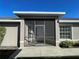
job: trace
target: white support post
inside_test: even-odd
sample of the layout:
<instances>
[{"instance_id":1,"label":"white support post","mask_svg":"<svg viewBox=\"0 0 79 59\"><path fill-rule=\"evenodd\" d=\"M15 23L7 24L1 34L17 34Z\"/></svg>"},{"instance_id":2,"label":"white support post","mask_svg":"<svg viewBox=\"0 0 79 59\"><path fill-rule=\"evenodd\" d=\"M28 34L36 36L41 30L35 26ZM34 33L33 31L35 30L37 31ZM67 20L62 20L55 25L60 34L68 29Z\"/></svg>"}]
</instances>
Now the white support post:
<instances>
[{"instance_id":1,"label":"white support post","mask_svg":"<svg viewBox=\"0 0 79 59\"><path fill-rule=\"evenodd\" d=\"M60 33L59 26L59 19L57 19L59 18L55 19L55 23L56 35L56 45L58 48L59 44L60 35L59 31Z\"/></svg>"},{"instance_id":2,"label":"white support post","mask_svg":"<svg viewBox=\"0 0 79 59\"><path fill-rule=\"evenodd\" d=\"M24 47L24 20L21 20L20 27L20 47Z\"/></svg>"}]
</instances>

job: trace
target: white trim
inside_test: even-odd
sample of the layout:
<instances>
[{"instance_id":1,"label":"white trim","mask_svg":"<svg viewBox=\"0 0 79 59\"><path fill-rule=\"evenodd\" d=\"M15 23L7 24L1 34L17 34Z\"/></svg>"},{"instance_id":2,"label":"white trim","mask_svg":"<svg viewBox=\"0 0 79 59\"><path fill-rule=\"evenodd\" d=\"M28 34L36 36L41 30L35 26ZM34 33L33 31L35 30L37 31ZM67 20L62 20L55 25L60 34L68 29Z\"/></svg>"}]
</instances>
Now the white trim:
<instances>
[{"instance_id":1,"label":"white trim","mask_svg":"<svg viewBox=\"0 0 79 59\"><path fill-rule=\"evenodd\" d=\"M24 43L24 41L20 41L20 43Z\"/></svg>"},{"instance_id":2,"label":"white trim","mask_svg":"<svg viewBox=\"0 0 79 59\"><path fill-rule=\"evenodd\" d=\"M71 25L71 38L73 41L73 25Z\"/></svg>"},{"instance_id":3,"label":"white trim","mask_svg":"<svg viewBox=\"0 0 79 59\"><path fill-rule=\"evenodd\" d=\"M0 22L21 22L23 20L0 20Z\"/></svg>"},{"instance_id":4,"label":"white trim","mask_svg":"<svg viewBox=\"0 0 79 59\"><path fill-rule=\"evenodd\" d=\"M59 20L59 23L79 23L79 20Z\"/></svg>"},{"instance_id":5,"label":"white trim","mask_svg":"<svg viewBox=\"0 0 79 59\"><path fill-rule=\"evenodd\" d=\"M56 36L55 34L56 40L56 46L59 46L59 42L60 36L60 32L59 28L60 30L59 25L59 21L58 23L59 18L58 17L55 21L55 32Z\"/></svg>"},{"instance_id":6,"label":"white trim","mask_svg":"<svg viewBox=\"0 0 79 59\"><path fill-rule=\"evenodd\" d=\"M79 39L72 39L74 40L70 39L59 39L59 41L67 41L65 40L72 41L79 41Z\"/></svg>"},{"instance_id":7,"label":"white trim","mask_svg":"<svg viewBox=\"0 0 79 59\"><path fill-rule=\"evenodd\" d=\"M59 14L63 15L67 13L65 12L43 12L31 11L13 11L14 14L54 14L59 15Z\"/></svg>"}]
</instances>

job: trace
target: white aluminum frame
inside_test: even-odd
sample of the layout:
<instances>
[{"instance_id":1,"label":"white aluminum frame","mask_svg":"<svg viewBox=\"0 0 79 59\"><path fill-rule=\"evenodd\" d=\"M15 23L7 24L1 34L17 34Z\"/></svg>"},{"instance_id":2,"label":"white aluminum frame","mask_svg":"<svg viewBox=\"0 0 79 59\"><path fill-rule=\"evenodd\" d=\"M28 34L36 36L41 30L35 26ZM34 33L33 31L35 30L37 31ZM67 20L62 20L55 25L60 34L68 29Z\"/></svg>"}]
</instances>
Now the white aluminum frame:
<instances>
[{"instance_id":1,"label":"white aluminum frame","mask_svg":"<svg viewBox=\"0 0 79 59\"><path fill-rule=\"evenodd\" d=\"M60 24L59 27L62 26L70 26L71 30L71 34L70 32L71 36L71 38L70 39L66 39L62 38L64 39L60 38L60 41L68 40L72 40L72 24L66 24L68 25L64 24ZM59 29L59 31L60 31L60 30ZM60 34L59 33L59 35L60 35Z\"/></svg>"},{"instance_id":2,"label":"white aluminum frame","mask_svg":"<svg viewBox=\"0 0 79 59\"><path fill-rule=\"evenodd\" d=\"M39 26L43 26L44 28L44 45L45 43L45 20L43 25L36 25L36 21L34 19L34 24L35 28L34 26L35 35L36 33L36 27ZM35 36L35 38L36 38L36 34Z\"/></svg>"}]
</instances>

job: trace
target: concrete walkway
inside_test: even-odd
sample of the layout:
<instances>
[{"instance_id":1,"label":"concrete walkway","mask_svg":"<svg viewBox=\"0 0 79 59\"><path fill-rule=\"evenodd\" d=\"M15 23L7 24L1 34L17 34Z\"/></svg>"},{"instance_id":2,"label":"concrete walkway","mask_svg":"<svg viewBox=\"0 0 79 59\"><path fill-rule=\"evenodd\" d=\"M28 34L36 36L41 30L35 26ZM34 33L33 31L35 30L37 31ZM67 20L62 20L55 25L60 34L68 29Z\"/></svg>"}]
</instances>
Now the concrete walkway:
<instances>
[{"instance_id":1,"label":"concrete walkway","mask_svg":"<svg viewBox=\"0 0 79 59\"><path fill-rule=\"evenodd\" d=\"M56 57L69 56L79 56L79 48L65 48L53 47L50 46L46 47L26 47L22 48L21 52L15 57Z\"/></svg>"}]
</instances>

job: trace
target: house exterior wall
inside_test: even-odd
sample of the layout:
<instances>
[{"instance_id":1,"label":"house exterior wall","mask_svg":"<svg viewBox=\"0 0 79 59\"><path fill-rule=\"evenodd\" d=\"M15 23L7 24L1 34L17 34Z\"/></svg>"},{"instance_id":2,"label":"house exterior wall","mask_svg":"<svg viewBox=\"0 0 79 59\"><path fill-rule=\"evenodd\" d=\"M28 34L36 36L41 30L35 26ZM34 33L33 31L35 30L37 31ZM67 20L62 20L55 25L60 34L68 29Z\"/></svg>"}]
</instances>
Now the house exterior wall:
<instances>
[{"instance_id":1,"label":"house exterior wall","mask_svg":"<svg viewBox=\"0 0 79 59\"><path fill-rule=\"evenodd\" d=\"M71 39L61 39L60 37L60 41L69 40L79 40L79 24L77 23L60 23L60 26L71 26ZM59 29L59 31L60 31L60 30Z\"/></svg>"},{"instance_id":2,"label":"house exterior wall","mask_svg":"<svg viewBox=\"0 0 79 59\"><path fill-rule=\"evenodd\" d=\"M72 39L75 40L79 40L79 24L76 24L72 26Z\"/></svg>"},{"instance_id":3,"label":"house exterior wall","mask_svg":"<svg viewBox=\"0 0 79 59\"><path fill-rule=\"evenodd\" d=\"M25 21L22 19L8 19L10 20L6 19L1 19L0 21L0 25L5 26L7 30L6 29L6 34L2 43L1 46L18 46L18 43L20 47L24 47L24 43L26 43L27 46L28 44L28 42L24 39L28 39L28 25L25 25ZM54 24L54 21L52 24L53 28L55 25L55 28L53 31L53 29L51 30L55 33L52 33L56 36L53 38L55 38L53 42L55 45L56 43L57 42L59 37L58 36L58 29L59 24L57 22L58 19L56 19ZM55 30L56 29L57 27L57 30ZM19 23L19 24L18 25L18 23ZM50 34L51 34L51 33L50 32ZM19 36L18 37L18 35L19 35Z\"/></svg>"}]
</instances>

